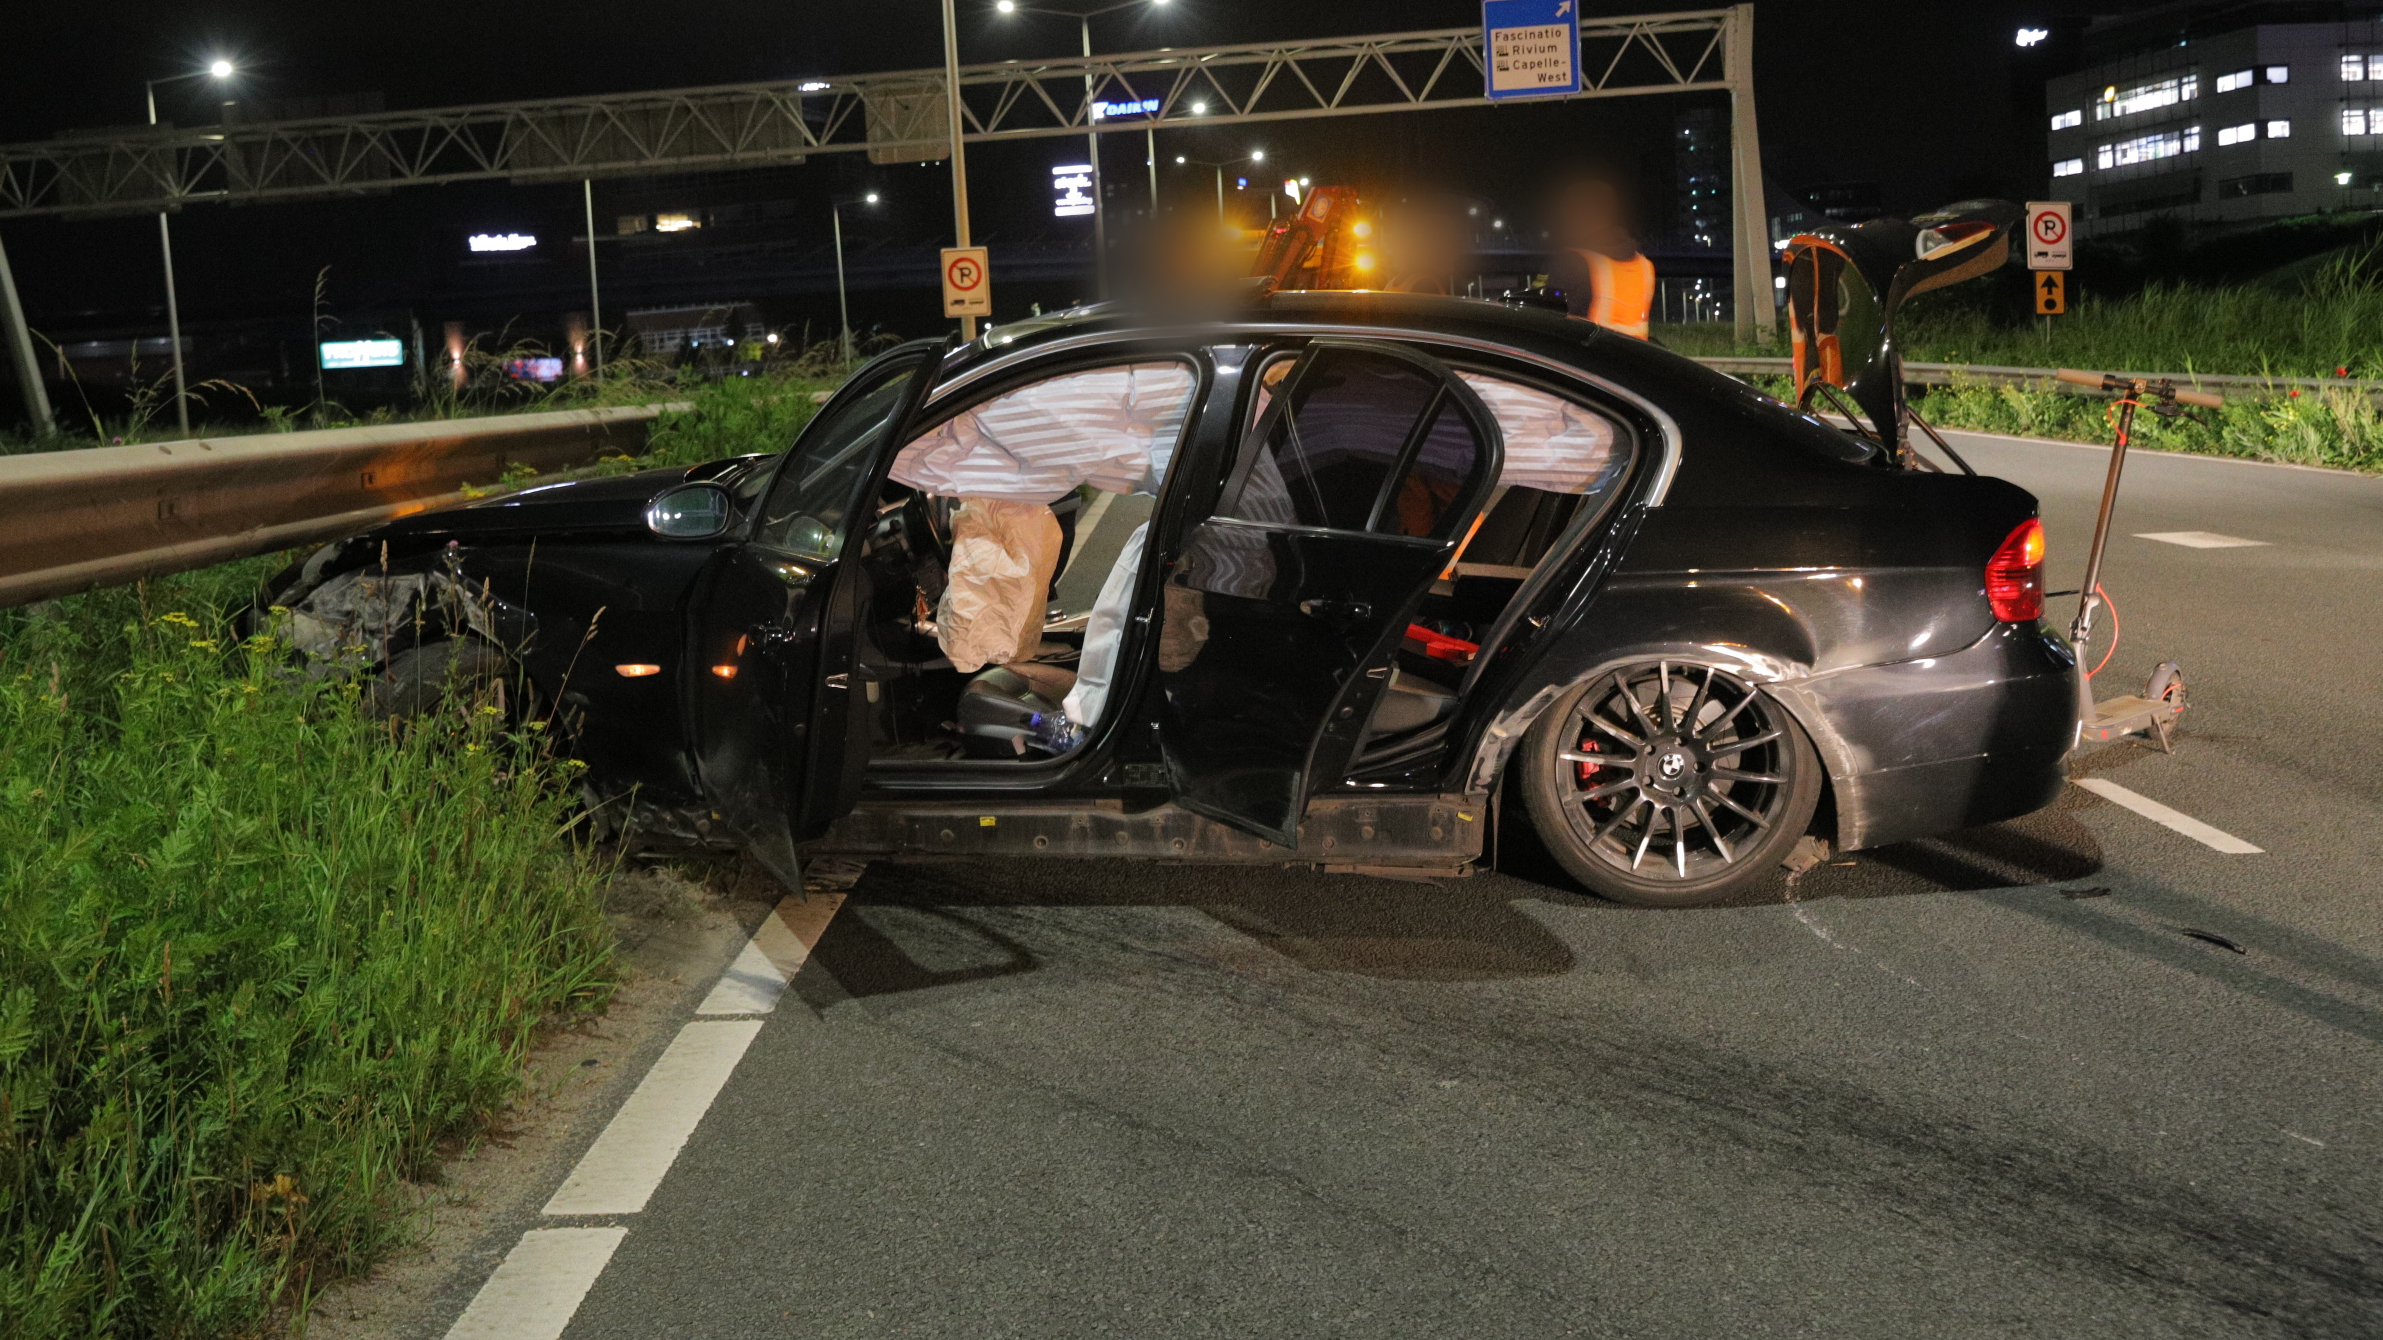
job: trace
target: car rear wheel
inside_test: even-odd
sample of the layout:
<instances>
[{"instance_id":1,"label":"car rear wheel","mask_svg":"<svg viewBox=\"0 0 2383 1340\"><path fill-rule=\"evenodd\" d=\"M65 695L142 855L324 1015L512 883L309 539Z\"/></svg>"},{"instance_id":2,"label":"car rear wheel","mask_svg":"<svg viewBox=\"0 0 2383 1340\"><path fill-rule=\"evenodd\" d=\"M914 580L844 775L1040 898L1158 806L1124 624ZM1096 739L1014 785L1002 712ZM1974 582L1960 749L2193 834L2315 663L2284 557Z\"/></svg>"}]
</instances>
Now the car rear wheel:
<instances>
[{"instance_id":1,"label":"car rear wheel","mask_svg":"<svg viewBox=\"0 0 2383 1340\"><path fill-rule=\"evenodd\" d=\"M1521 751L1522 787L1533 825L1555 858L1589 890L1614 901L1644 906L1689 907L1723 900L1772 875L1811 821L1822 786L1821 765L1812 744L1782 707L1732 672L1694 662L1656 661L1617 669L1561 698L1531 730Z\"/></svg>"}]
</instances>

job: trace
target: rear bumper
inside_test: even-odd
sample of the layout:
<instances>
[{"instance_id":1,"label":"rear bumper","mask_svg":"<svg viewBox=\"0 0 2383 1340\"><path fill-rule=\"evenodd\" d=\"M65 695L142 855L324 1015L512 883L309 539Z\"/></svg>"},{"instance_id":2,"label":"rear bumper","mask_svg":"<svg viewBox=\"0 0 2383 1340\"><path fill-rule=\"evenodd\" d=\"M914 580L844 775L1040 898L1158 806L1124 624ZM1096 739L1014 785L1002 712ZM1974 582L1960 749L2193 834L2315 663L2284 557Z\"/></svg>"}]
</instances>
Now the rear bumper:
<instances>
[{"instance_id":1,"label":"rear bumper","mask_svg":"<svg viewBox=\"0 0 2383 1340\"><path fill-rule=\"evenodd\" d=\"M2065 759L2077 735L2078 671L2065 643L2033 626L2004 624L1960 653L1771 684L1768 690L1791 710L1819 746L1832 778L1838 819L1838 845L1845 850L1875 847L2011 818L2038 810L2055 798L2066 780Z\"/></svg>"}]
</instances>

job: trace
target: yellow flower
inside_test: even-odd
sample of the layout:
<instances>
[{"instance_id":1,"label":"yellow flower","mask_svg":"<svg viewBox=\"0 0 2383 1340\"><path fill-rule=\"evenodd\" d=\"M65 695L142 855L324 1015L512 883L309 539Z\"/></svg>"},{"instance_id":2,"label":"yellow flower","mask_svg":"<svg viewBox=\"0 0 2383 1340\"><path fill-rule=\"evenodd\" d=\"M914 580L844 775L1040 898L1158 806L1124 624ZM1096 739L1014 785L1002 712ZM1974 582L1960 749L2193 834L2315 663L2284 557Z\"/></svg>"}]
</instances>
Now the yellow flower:
<instances>
[{"instance_id":1,"label":"yellow flower","mask_svg":"<svg viewBox=\"0 0 2383 1340\"><path fill-rule=\"evenodd\" d=\"M217 648L217 641L210 639L193 639L187 644L194 648L213 650Z\"/></svg>"}]
</instances>

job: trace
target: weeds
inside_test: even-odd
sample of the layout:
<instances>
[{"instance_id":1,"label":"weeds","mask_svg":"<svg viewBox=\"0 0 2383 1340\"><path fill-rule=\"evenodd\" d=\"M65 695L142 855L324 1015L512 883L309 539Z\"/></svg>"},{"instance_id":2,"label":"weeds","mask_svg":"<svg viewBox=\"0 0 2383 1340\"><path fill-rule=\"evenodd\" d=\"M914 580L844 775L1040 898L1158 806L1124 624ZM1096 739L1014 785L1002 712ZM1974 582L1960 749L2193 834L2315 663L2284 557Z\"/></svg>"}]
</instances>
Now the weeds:
<instances>
[{"instance_id":1,"label":"weeds","mask_svg":"<svg viewBox=\"0 0 2383 1340\"><path fill-rule=\"evenodd\" d=\"M261 559L171 580L146 593L106 591L0 616L0 1150L0 1335L222 1337L255 1333L278 1305L299 1304L322 1277L359 1271L407 1232L393 1183L422 1172L440 1141L471 1129L511 1094L531 1032L553 1012L600 1004L610 981L595 862L562 841L568 766L550 763L491 708L466 705L420 729L394 733L363 717L354 684L297 676L270 634L241 642L225 615L262 573Z\"/></svg>"}]
</instances>

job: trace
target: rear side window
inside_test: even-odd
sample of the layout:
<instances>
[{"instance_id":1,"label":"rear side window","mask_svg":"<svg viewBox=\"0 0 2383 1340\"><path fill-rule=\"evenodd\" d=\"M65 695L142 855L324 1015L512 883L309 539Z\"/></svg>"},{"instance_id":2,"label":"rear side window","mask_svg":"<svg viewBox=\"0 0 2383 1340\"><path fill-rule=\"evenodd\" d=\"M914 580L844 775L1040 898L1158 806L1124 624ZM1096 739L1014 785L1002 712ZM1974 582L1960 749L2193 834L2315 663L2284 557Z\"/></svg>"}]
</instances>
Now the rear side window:
<instances>
[{"instance_id":1,"label":"rear side window","mask_svg":"<svg viewBox=\"0 0 2383 1340\"><path fill-rule=\"evenodd\" d=\"M1286 399L1261 415L1240 491L1218 515L1262 523L1440 538L1449 522L1449 509L1479 466L1483 445L1438 378L1422 367L1370 349L1322 349L1308 366L1293 374Z\"/></svg>"}]
</instances>

